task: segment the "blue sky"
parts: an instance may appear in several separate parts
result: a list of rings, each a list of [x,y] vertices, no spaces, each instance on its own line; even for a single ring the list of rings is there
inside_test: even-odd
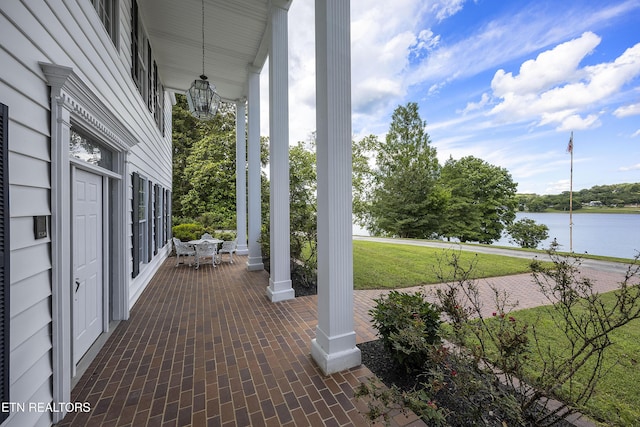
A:
[[[416,101],[441,161],[472,155],[509,170],[521,193],[556,194],[569,189],[570,157],[566,150],[570,135],[574,132],[574,190],[605,184],[640,181],[640,1],[470,0],[396,0],[392,1],[351,0],[352,42],[352,106],[354,139],[373,133],[384,139],[394,107]],[[306,140],[315,127],[315,78],[313,16],[314,1],[294,0],[289,13],[290,142]],[[262,105],[268,102],[268,70],[266,66],[262,74]],[[262,133],[268,135],[268,112],[262,107]]]

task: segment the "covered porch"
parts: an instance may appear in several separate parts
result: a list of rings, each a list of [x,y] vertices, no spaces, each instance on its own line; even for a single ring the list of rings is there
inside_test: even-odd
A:
[[[270,279],[266,271],[247,271],[244,257],[238,257],[240,262],[222,264],[214,269],[209,263],[196,270],[185,265],[175,266],[175,258],[167,258],[131,311],[130,320],[119,324],[74,388],[70,401],[91,403],[91,412],[69,413],[59,426],[110,425],[114,426],[165,425],[187,426],[250,425],[294,426],[313,425],[369,425],[361,412],[367,406],[353,398],[354,389],[372,373],[363,365],[326,377],[310,356],[310,341],[316,335],[317,315],[317,296],[301,297],[273,304],[263,290]],[[354,306],[354,323],[358,343],[376,338],[367,313],[372,299],[379,291],[358,292]],[[416,418],[397,414],[392,425],[425,425]]]

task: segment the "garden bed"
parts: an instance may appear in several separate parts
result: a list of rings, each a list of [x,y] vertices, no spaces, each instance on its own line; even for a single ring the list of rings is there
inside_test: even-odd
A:
[[[483,381],[495,386],[492,392],[480,391],[472,396],[468,394],[462,395],[463,391],[455,388],[454,381],[449,381],[444,377],[444,387],[438,392],[432,396],[433,404],[443,409],[447,416],[447,425],[453,427],[474,425],[492,427],[517,426],[534,427],[535,424],[525,421],[513,419],[495,403],[509,394],[507,388],[497,382],[496,378],[474,373],[471,383]],[[358,344],[362,357],[362,363],[387,387],[396,386],[400,391],[405,392],[425,388],[423,383],[430,382],[428,377],[411,372],[407,372],[398,366],[380,340],[375,340]],[[440,369],[454,375],[458,372],[469,372],[468,367],[451,365],[452,361],[448,360],[446,368]],[[573,423],[566,420],[557,420],[555,426],[562,427],[576,427]],[[424,420],[427,425],[434,425],[428,420]],[[474,390],[478,391],[482,388],[473,386]]]

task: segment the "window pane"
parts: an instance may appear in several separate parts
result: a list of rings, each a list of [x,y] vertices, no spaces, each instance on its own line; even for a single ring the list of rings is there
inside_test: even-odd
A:
[[[70,137],[70,156],[78,159],[104,168],[109,170],[113,170],[112,160],[113,156],[111,151],[97,142],[89,139],[71,128]]]

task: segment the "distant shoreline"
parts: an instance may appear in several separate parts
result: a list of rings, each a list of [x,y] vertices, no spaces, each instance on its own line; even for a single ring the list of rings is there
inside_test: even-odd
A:
[[[636,214],[640,214],[640,207],[636,208],[583,208],[575,210],[571,213],[575,214]],[[538,214],[552,213],[555,214],[569,214],[570,212],[567,210],[547,210],[541,212],[519,211],[517,212],[525,214],[527,213]]]

